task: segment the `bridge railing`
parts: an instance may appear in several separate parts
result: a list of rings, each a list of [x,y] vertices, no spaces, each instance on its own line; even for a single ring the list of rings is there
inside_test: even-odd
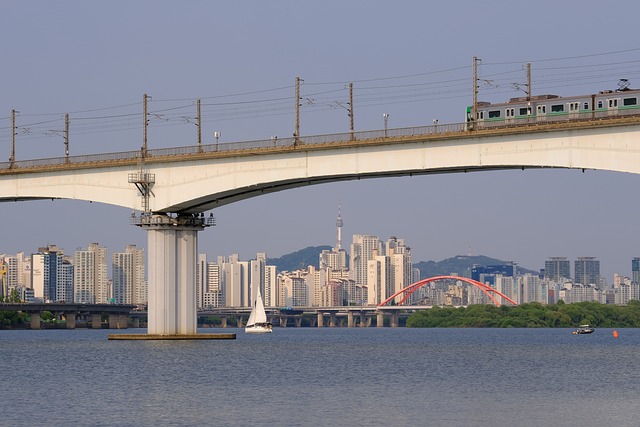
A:
[[[439,135],[462,132],[472,129],[468,123],[452,123],[424,126],[399,128],[305,136],[301,136],[297,140],[291,137],[285,138],[274,137],[267,139],[249,141],[151,149],[147,150],[147,159],[175,156],[186,156],[204,153],[227,152],[261,149],[280,148],[335,143],[343,143],[351,141],[368,141],[386,138],[397,138],[430,135]],[[638,115],[638,108],[620,109],[613,111],[605,111],[585,112],[576,114],[550,115],[543,117],[534,117],[523,120],[504,120],[479,122],[473,126],[477,129],[488,129],[511,128],[526,126],[534,126],[559,122],[576,121],[602,120],[619,117]],[[0,162],[0,171],[5,170],[27,169],[40,168],[70,164],[85,164],[109,162],[128,161],[139,159],[141,155],[141,150],[128,151],[26,160],[20,160],[13,162]]]

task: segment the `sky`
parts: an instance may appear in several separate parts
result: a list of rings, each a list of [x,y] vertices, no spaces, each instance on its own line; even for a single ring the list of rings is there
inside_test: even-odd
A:
[[[70,113],[70,155],[137,150],[142,142],[142,97],[150,95],[149,148],[196,145],[195,100],[203,102],[202,143],[213,143],[217,131],[220,143],[290,136],[294,129],[294,78],[302,77],[301,136],[349,131],[347,83],[354,84],[354,119],[356,131],[382,129],[385,112],[389,128],[460,122],[472,98],[472,57],[480,58],[480,101],[501,102],[523,94],[527,62],[532,64],[532,94],[583,95],[616,88],[620,78],[627,78],[633,87],[640,88],[640,46],[635,44],[640,3],[631,2],[540,1],[518,7],[512,1],[386,2],[374,0],[303,2],[291,0],[215,2],[209,1],[0,1],[0,77],[0,161],[9,160],[11,139],[11,109],[17,110],[16,160],[64,156],[64,113]],[[335,245],[338,204],[343,215],[343,247],[347,248],[353,234],[404,238],[417,262],[468,254],[494,257],[538,271],[551,256],[595,256],[601,261],[601,272],[611,284],[614,273],[631,276],[631,258],[640,256],[637,190],[640,176],[604,171],[556,170],[514,170],[374,179],[316,185],[253,198],[213,210],[218,225],[199,233],[199,251],[214,259],[236,253],[246,261],[261,251],[274,258],[309,246]],[[115,253],[131,243],[146,248],[146,232],[129,224],[129,209],[74,200],[1,203],[0,253],[36,252],[38,247],[54,243],[69,253],[96,241]]]

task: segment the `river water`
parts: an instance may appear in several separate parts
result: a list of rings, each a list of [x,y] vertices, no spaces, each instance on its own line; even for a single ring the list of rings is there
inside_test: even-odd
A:
[[[613,338],[611,330],[599,329],[591,335],[572,335],[569,329],[276,328],[270,335],[245,335],[242,329],[201,330],[201,332],[236,332],[238,339],[219,341],[107,341],[107,333],[129,331],[81,330],[0,331],[0,359],[2,363],[0,405],[0,426],[60,425],[141,426],[395,426],[636,426],[640,424],[640,329],[620,329],[618,339]]]

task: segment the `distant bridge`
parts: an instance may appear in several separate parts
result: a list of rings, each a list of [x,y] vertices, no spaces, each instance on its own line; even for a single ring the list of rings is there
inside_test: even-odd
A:
[[[0,311],[12,311],[28,313],[31,318],[30,325],[32,329],[41,329],[41,316],[43,312],[51,312],[58,321],[64,318],[67,329],[76,329],[76,319],[87,319],[87,324],[96,329],[102,328],[102,316],[108,317],[108,327],[112,329],[127,329],[129,321],[129,314],[137,307],[134,305],[100,304],[47,303],[0,303]]]

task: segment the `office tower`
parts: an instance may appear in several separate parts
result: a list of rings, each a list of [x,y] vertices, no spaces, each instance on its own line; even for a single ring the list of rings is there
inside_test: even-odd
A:
[[[350,250],[350,266],[351,278],[355,281],[356,285],[367,285],[367,276],[368,262],[373,259],[382,252],[380,242],[378,237],[370,235],[354,235]]]
[[[575,278],[575,283],[579,283],[585,285],[593,284],[598,286],[600,283],[600,266],[599,261],[594,258],[596,257],[580,257],[574,262]]]
[[[112,296],[112,301],[118,304],[147,304],[147,284],[144,278],[144,249],[137,249],[135,245],[126,245],[125,252],[115,253],[112,256],[112,285],[113,289]]]
[[[632,260],[632,281],[636,283],[640,283],[640,257],[634,257]]]
[[[562,283],[571,280],[570,261],[565,257],[550,257],[550,259],[545,261],[545,267],[544,278],[558,283]]]
[[[91,243],[86,250],[79,250],[74,253],[74,286],[75,294],[74,301],[80,303],[107,303],[109,298],[109,291],[107,275],[107,249],[104,247],[100,247],[98,243]]]

